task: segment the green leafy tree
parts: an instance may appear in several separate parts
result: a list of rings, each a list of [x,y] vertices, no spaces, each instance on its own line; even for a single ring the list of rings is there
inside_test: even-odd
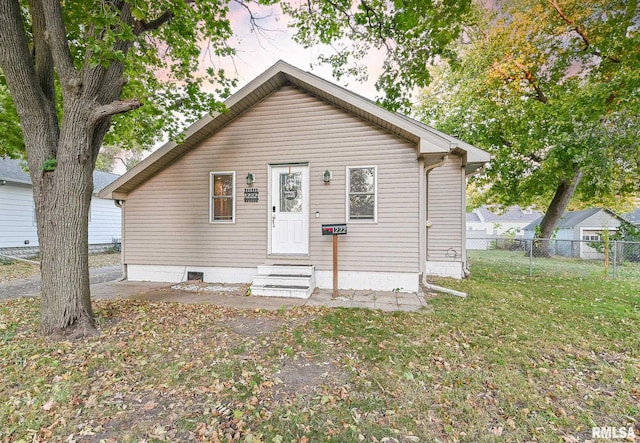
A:
[[[380,52],[381,72],[375,86],[381,94],[380,103],[388,109],[408,111],[411,107],[414,88],[427,86],[432,78],[427,66],[438,59],[452,59],[455,55],[449,45],[459,37],[467,20],[471,18],[472,0],[442,1],[428,0],[307,0],[302,2],[283,2],[283,10],[293,18],[291,26],[297,30],[295,39],[305,46],[325,45],[329,47],[328,53],[320,56],[318,62],[330,64],[337,78],[348,75],[365,80],[368,76],[365,64],[366,57],[373,51]]]
[[[82,0],[61,1],[56,0],[0,1],[0,93],[2,112],[15,112],[5,102],[7,86],[20,122],[28,165],[32,177],[41,254],[42,286],[41,331],[46,334],[71,329],[79,335],[94,333],[94,323],[90,298],[87,254],[89,205],[93,191],[92,174],[103,141],[125,147],[134,142],[144,146],[149,145],[164,131],[175,132],[183,122],[220,107],[212,95],[201,92],[204,79],[193,76],[200,64],[200,44],[207,43],[209,51],[221,57],[233,53],[226,40],[232,35],[225,2],[169,0],[155,2],[112,0],[89,2]],[[222,72],[210,68],[209,75],[216,81],[221,94],[231,85]],[[15,139],[9,154],[17,152],[21,144]]]
[[[2,140],[0,140],[0,157],[4,157],[8,156],[12,158],[20,156],[24,151],[24,142],[16,110],[4,78],[0,72],[0,134],[2,134]]]
[[[458,64],[438,67],[434,72],[435,80],[423,94],[420,115],[427,121],[491,152],[494,159],[483,174],[474,179],[484,201],[495,203],[528,205],[536,203],[547,208],[540,227],[540,236],[550,239],[559,220],[574,196],[584,204],[615,205],[622,197],[639,193],[640,159],[640,40],[638,30],[640,15],[637,1],[594,0],[589,2],[574,0],[503,0],[490,9],[477,8],[475,24],[457,46]]]

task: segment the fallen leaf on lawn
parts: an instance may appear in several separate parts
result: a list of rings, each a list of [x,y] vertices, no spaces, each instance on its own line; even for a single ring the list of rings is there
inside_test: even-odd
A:
[[[494,427],[491,429],[491,433],[496,436],[501,436],[503,433],[504,428],[501,426],[497,426],[499,427]]]
[[[47,411],[51,410],[54,405],[54,401],[53,400],[49,400],[49,401],[45,403],[42,407],[43,410]]]
[[[96,395],[91,395],[85,402],[85,407],[88,408],[96,407],[97,405],[97,399]]]
[[[142,408],[143,410],[148,411],[153,409],[156,407],[156,403],[152,401],[148,401],[150,402],[145,403],[143,407]]]

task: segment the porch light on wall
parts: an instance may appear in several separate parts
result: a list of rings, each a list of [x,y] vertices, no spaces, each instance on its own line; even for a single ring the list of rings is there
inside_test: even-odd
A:
[[[330,183],[332,177],[332,173],[328,169],[324,171],[323,175],[323,179],[324,183]]]
[[[246,184],[250,186],[251,185],[253,184],[255,180],[255,176],[254,174],[249,172],[246,176]]]

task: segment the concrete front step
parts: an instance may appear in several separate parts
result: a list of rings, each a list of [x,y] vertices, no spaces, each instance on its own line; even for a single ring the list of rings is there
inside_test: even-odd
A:
[[[279,264],[274,265],[258,265],[258,275],[268,275],[272,274],[289,275],[308,275],[306,276],[314,275],[315,271],[315,267],[312,265],[299,265]]]
[[[314,266],[310,265],[260,265],[258,268],[258,274],[254,278],[251,287],[251,291],[252,295],[265,296],[295,298],[308,298],[315,289],[315,273]]]
[[[315,289],[314,287],[292,286],[257,286],[251,285],[251,294],[258,296],[280,297],[287,298],[302,298],[307,299]]]
[[[269,275],[258,275],[254,277],[252,285],[259,286],[302,286],[307,287],[311,286],[315,287],[315,278],[313,275],[309,276],[289,275],[271,274]]]

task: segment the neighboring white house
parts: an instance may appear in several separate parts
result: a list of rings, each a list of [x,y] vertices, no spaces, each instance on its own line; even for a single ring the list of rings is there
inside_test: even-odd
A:
[[[517,236],[523,236],[525,227],[544,214],[539,211],[531,209],[524,209],[518,206],[513,206],[505,208],[501,208],[492,206],[482,206],[465,215],[467,223],[466,231],[484,231],[487,235],[498,236],[509,234],[513,234]]]
[[[25,248],[33,249],[38,246],[37,228],[31,180],[29,174],[23,170],[20,160],[0,158],[0,252],[16,248]],[[113,239],[121,239],[121,209],[115,206],[113,201],[97,197],[97,193],[103,188],[120,176],[100,171],[94,171],[94,195],[91,202],[89,221],[89,245],[102,245],[113,244]]]
[[[603,208],[590,208],[584,210],[567,212],[563,215],[558,224],[552,247],[557,255],[587,259],[601,259],[605,257],[590,246],[588,242],[602,242],[602,234],[605,229],[611,234],[617,232],[620,224],[624,219],[609,209]],[[525,239],[533,239],[536,228],[542,221],[541,217],[525,227]]]
[[[384,109],[350,91],[280,61],[226,101],[227,112],[206,116],[194,124],[179,141],[167,143],[99,193],[103,197],[120,200],[124,210],[123,261],[129,280],[181,281],[194,278],[212,282],[252,282],[252,294],[306,297],[314,287],[333,287],[333,240],[331,233],[339,233],[338,288],[418,291],[420,275],[429,274],[462,278],[466,274],[465,221],[465,178],[491,159],[488,153],[412,119]]]
[[[505,208],[501,208],[494,206],[482,206],[466,214],[466,231],[467,249],[484,250],[489,248],[491,240],[503,236],[511,236],[515,239],[524,238],[524,228],[533,221],[542,216],[542,212],[531,209],[524,209],[518,206],[513,206]]]

